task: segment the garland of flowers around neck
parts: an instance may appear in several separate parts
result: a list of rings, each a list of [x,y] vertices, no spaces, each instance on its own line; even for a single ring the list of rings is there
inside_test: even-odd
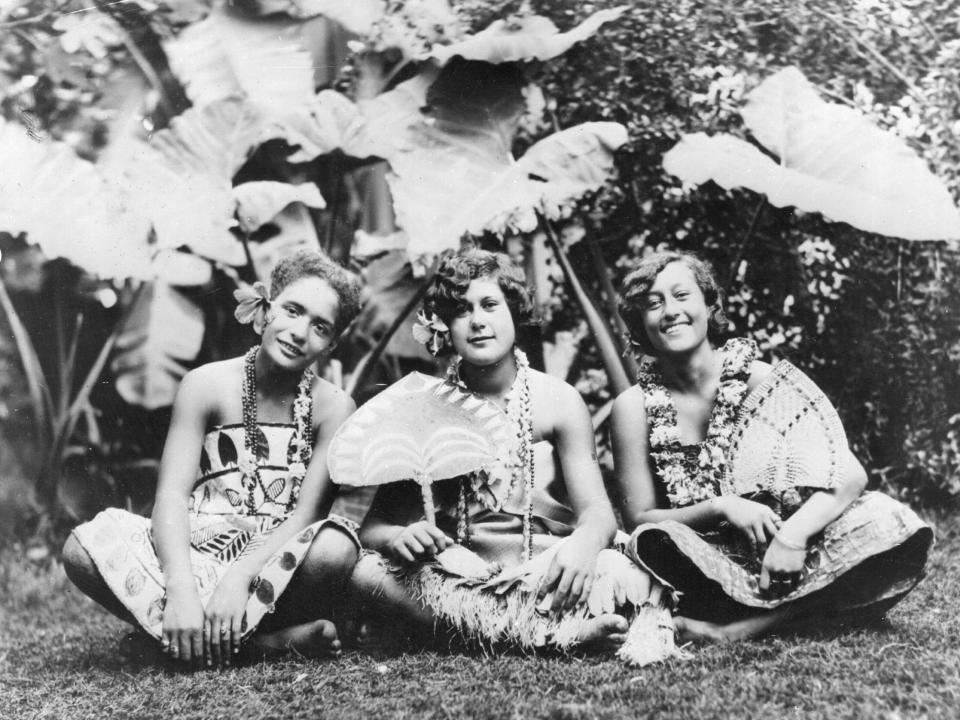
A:
[[[534,465],[533,418],[529,384],[529,363],[524,351],[514,347],[517,374],[505,398],[506,412],[511,427],[515,429],[516,439],[511,445],[508,458],[504,465],[510,476],[506,492],[500,504],[510,498],[517,487],[523,485],[525,504],[522,524],[523,530],[523,551],[526,559],[532,558],[532,520],[535,477]],[[463,543],[469,532],[466,497],[466,481],[461,484],[458,502],[458,542]],[[460,378],[460,359],[450,364],[447,373],[447,381],[479,397]],[[486,473],[474,473],[470,481],[475,496],[486,507],[485,495],[481,490],[488,482]]]
[[[242,398],[244,441],[244,449],[238,465],[246,495],[246,506],[249,515],[255,514],[254,490],[259,486],[265,494],[257,463],[257,440],[258,436],[257,413],[256,374],[255,362],[259,346],[254,346],[244,356],[244,375],[242,387]],[[312,452],[312,389],[314,372],[308,367],[300,379],[293,408],[294,420],[294,431],[289,445],[294,447],[296,461],[289,463],[288,474],[291,487],[286,506],[286,514],[292,512],[298,500],[301,483],[305,476]]]
[[[650,451],[671,503],[675,507],[685,506],[719,495],[728,460],[727,455],[739,407],[748,391],[747,382],[751,364],[758,352],[753,340],[735,338],[728,341],[720,351],[723,359],[717,399],[710,417],[705,440],[701,443],[697,463],[699,472],[693,476],[685,463],[677,420],[677,411],[670,393],[665,386],[658,364],[655,360],[646,362],[641,368],[637,381],[644,392],[645,409],[649,427]]]

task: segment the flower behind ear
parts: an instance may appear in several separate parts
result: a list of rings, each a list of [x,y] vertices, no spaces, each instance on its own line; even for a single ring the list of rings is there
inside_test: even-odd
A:
[[[256,282],[252,286],[244,284],[232,293],[238,304],[234,314],[235,318],[242,324],[248,324],[252,323],[254,331],[258,334],[262,334],[266,321],[266,314],[270,304],[266,287],[263,282]]]
[[[417,321],[412,328],[414,340],[426,346],[431,355],[437,356],[442,349],[451,342],[449,330],[446,324],[433,312],[428,320],[423,311],[418,311]]]

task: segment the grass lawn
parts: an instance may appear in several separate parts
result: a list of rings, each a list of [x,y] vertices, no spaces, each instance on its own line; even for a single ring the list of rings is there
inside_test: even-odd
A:
[[[179,673],[156,667],[136,669],[121,664],[115,650],[127,628],[73,590],[57,565],[46,568],[31,565],[7,552],[0,556],[0,718],[205,718],[592,718],[655,717],[660,718],[761,717],[885,718],[960,717],[960,522],[955,519],[941,523],[927,579],[893,611],[886,626],[834,635],[791,636],[696,649],[693,660],[637,670],[605,658],[491,657],[424,652],[396,655],[347,652],[341,659],[318,661],[294,658],[222,671]]]

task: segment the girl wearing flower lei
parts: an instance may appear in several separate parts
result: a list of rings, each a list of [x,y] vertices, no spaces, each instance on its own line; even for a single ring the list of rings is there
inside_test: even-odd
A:
[[[354,409],[353,401],[339,388],[317,377],[311,368],[331,352],[341,331],[359,311],[359,285],[353,277],[318,252],[302,252],[281,261],[272,272],[270,298],[261,284],[237,291],[237,319],[253,325],[262,342],[241,357],[207,364],[186,374],[179,389],[161,462],[152,520],[113,508],[75,529],[64,547],[63,558],[68,576],[86,594],[141,631],[128,637],[134,652],[146,654],[156,647],[172,660],[195,666],[229,665],[247,639],[254,655],[294,648],[303,653],[327,654],[338,651],[339,641],[331,617],[358,555],[359,543],[350,522],[333,516],[323,520],[334,498],[324,462],[326,445],[339,425]]]
[[[379,610],[403,613],[421,622],[452,626],[473,640],[531,648],[548,645],[565,649],[588,641],[596,647],[617,648],[624,642],[629,623],[615,601],[595,604],[596,613],[587,609],[599,567],[623,560],[622,567],[650,593],[649,577],[637,571],[623,555],[609,549],[617,527],[597,465],[591,420],[579,393],[567,383],[532,369],[515,341],[532,322],[532,305],[521,270],[505,255],[470,249],[444,261],[428,291],[416,336],[435,352],[457,352],[446,381],[501,408],[508,418],[514,440],[504,449],[500,465],[485,472],[435,483],[436,525],[424,520],[420,489],[413,481],[381,486],[360,531],[364,546],[380,553],[361,558],[353,578],[392,605]],[[496,590],[474,587],[462,577],[443,578],[443,573],[421,571],[456,541],[489,563],[492,576],[511,579]]]
[[[867,474],[848,448],[842,452],[836,487],[783,487],[742,497],[724,490],[732,440],[744,400],[774,369],[757,358],[757,348],[751,340],[734,339],[717,346],[723,326],[722,295],[711,267],[693,255],[661,251],[646,258],[623,280],[621,311],[635,348],[649,358],[642,365],[637,384],[616,398],[612,414],[612,437],[625,529],[634,531],[628,549],[637,562],[682,592],[675,624],[683,636],[708,640],[745,638],[773,630],[789,619],[801,622],[823,617],[877,618],[912,588],[921,576],[932,534],[910,509],[878,493],[863,493]]]

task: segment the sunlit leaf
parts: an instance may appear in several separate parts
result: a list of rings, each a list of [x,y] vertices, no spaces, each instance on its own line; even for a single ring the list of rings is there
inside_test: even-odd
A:
[[[556,215],[562,205],[599,186],[608,178],[613,168],[612,153],[626,138],[626,129],[615,123],[587,123],[549,136],[532,147],[524,157],[514,162],[508,157],[498,161],[488,149],[489,136],[471,137],[463,133],[442,133],[442,126],[424,128],[415,149],[394,154],[389,159],[393,173],[389,177],[398,223],[410,237],[408,252],[412,255],[435,253],[457,248],[463,234],[479,235],[486,231],[502,234],[509,231],[529,232],[536,228],[536,212]]]
[[[204,20],[189,26],[177,37],[164,44],[172,70],[184,84],[188,95],[195,105],[202,106],[230,98],[246,98],[253,104],[278,115],[284,115],[309,102],[313,96],[313,65],[310,54],[302,45],[299,34],[301,23],[287,19],[269,18],[248,19],[237,13],[218,8]]]
[[[210,282],[212,278],[212,267],[209,261],[194,254],[168,249],[162,249],[153,258],[153,269],[158,279],[170,285],[177,287],[188,287],[201,286]]]
[[[310,184],[293,185],[289,183],[270,181],[253,181],[233,187],[233,193],[237,203],[237,214],[241,228],[248,233],[253,232],[269,221],[290,204],[297,202],[313,208],[324,208],[326,205],[316,185]]]
[[[617,19],[627,10],[628,5],[598,11],[568,32],[560,33],[552,21],[542,16],[534,15],[496,21],[479,33],[462,41],[449,45],[434,48],[431,55],[443,64],[457,54],[469,60],[480,60],[492,63],[531,60],[548,60],[562,54],[575,44],[592,36],[603,24]]]
[[[276,127],[267,123],[260,112],[243,101],[232,100],[186,111],[172,121],[170,128],[156,133],[150,142],[132,146],[126,158],[116,160],[116,168],[125,186],[129,188],[142,212],[152,219],[159,247],[176,248],[185,245],[205,257],[231,265],[243,265],[246,261],[242,246],[229,231],[236,223],[234,216],[236,205],[231,180],[256,147],[277,133]]]
[[[54,21],[53,28],[63,33],[59,36],[59,43],[67,53],[74,53],[83,49],[98,60],[106,57],[109,48],[121,44],[122,30],[113,19],[93,7],[82,13],[63,14]]]
[[[117,352],[112,365],[116,378],[117,391],[126,402],[149,409],[168,406],[172,403],[180,381],[187,369],[184,364],[195,359],[200,349],[204,331],[204,321],[201,309],[176,290],[163,282],[158,281],[152,283],[141,293],[122,330],[116,345]]]
[[[255,243],[250,243],[249,248],[257,277],[265,280],[280,259],[301,250],[315,250],[319,244],[315,225],[309,211],[303,204],[295,203],[287,206],[270,220],[270,225],[276,229],[276,233],[266,241]]]
[[[29,241],[38,245],[48,258],[64,257],[89,272],[104,278],[150,278],[149,220],[133,207],[125,188],[110,181],[93,164],[78,157],[68,145],[58,142],[37,141],[20,125],[0,119],[0,229],[13,233],[26,232]]]
[[[743,111],[744,121],[760,142],[780,158],[779,164],[749,143],[731,136],[708,137],[702,133],[686,136],[664,156],[664,169],[694,186],[711,179],[724,188],[744,187],[764,194],[775,207],[793,206],[804,211],[821,213],[830,220],[844,222],[865,231],[912,240],[926,240],[960,238],[960,216],[946,187],[899,137],[880,129],[852,108],[824,102],[797,69],[788,68],[767,79],[751,95]]]
[[[337,22],[352,33],[363,35],[369,33],[374,24],[383,18],[386,7],[382,0],[351,0],[347,2],[340,0],[251,0],[252,11],[259,15],[284,14],[290,17],[303,19],[323,15]]]

